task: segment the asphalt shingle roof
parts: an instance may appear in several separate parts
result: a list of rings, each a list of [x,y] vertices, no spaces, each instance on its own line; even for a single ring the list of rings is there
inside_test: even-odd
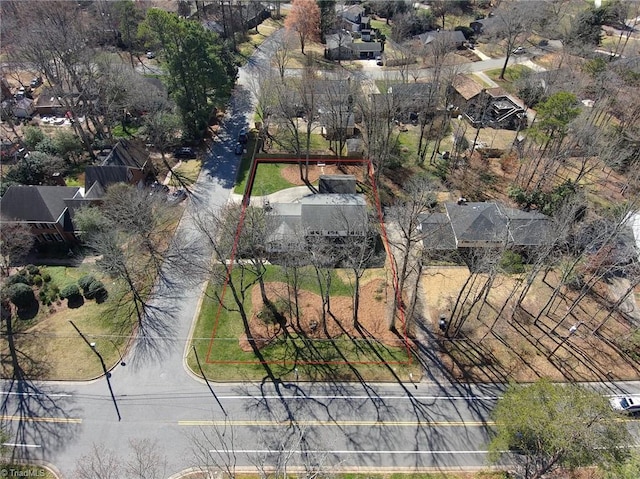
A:
[[[78,193],[79,187],[47,186],[17,185],[13,185],[9,187],[0,201],[0,214],[4,219],[31,222],[38,222],[49,223],[56,222],[67,207],[64,200],[72,198]]]

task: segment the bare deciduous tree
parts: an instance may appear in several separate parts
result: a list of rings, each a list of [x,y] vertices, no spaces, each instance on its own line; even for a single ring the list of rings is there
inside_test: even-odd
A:
[[[0,218],[0,271],[2,275],[8,275],[11,265],[15,264],[27,256],[34,243],[34,239],[29,226],[23,223],[19,223],[7,222]]]
[[[514,49],[522,44],[531,33],[532,29],[531,26],[539,19],[540,11],[538,2],[521,2],[517,1],[502,4],[499,8],[495,10],[491,22],[486,29],[486,33],[492,38],[503,41],[505,57],[505,61],[500,74],[500,79],[504,79],[504,75],[510,58]]]
[[[416,246],[424,236],[419,228],[422,216],[428,213],[434,202],[433,186],[427,177],[415,177],[406,186],[406,197],[398,200],[388,210],[386,214],[388,220],[389,228],[396,230],[390,234],[390,239],[397,278],[396,290],[394,296],[393,306],[389,323],[389,330],[396,330],[396,316],[400,305],[404,303],[405,285],[410,273],[414,268],[414,262],[420,260],[420,255],[416,250]]]
[[[134,479],[164,479],[167,474],[167,458],[161,451],[156,441],[145,439],[133,439],[128,441],[131,454],[127,459],[117,456],[115,452],[101,445],[93,443],[91,452],[81,457],[76,464],[75,475],[76,479],[119,479],[123,477]]]

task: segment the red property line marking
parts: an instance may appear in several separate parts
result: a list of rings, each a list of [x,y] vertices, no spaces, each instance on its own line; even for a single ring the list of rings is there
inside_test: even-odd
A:
[[[406,348],[407,356],[409,358],[408,363],[411,364],[412,360],[406,329],[404,306],[402,299],[402,294],[399,290],[398,285],[398,281],[396,268],[383,219],[383,215],[373,169],[371,162],[368,162],[368,171],[370,180],[374,194],[374,198],[378,215],[383,240],[387,252],[392,273],[394,291],[396,296],[396,304],[398,308],[403,336],[404,343]]]
[[[250,202],[251,193],[257,169],[259,163],[290,163],[297,164],[304,161],[313,167],[313,163],[336,164],[344,163],[366,165],[374,194],[375,205],[378,215],[384,244],[387,251],[392,272],[394,290],[397,298],[402,298],[398,290],[398,279],[384,223],[378,191],[374,179],[372,162],[368,159],[336,158],[324,158],[314,157],[309,159],[285,158],[254,158],[249,172],[249,176],[243,197],[241,212],[225,277],[219,301],[205,362],[209,364],[258,364],[260,361],[237,361],[211,360],[210,358],[218,327],[228,284],[230,279],[247,208]],[[412,364],[412,357],[406,330],[404,308],[402,301],[397,300],[405,347],[407,352],[408,361],[389,361],[385,362],[373,361],[301,361],[294,363],[300,365],[345,365],[349,364],[372,365],[388,364],[393,365],[403,365]],[[281,361],[262,361],[267,364],[281,364],[285,366],[293,363],[286,360]]]

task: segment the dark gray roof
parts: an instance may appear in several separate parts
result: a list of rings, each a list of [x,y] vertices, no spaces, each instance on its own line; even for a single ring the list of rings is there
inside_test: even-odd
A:
[[[305,230],[336,231],[351,231],[362,230],[366,222],[366,201],[362,195],[354,194],[317,194],[304,197],[300,201],[302,208],[302,223]]]
[[[428,249],[445,250],[456,250],[456,239],[447,215],[442,213],[433,213],[425,215],[420,218],[421,232],[424,247]]]
[[[330,193],[349,194],[356,194],[356,179],[354,175],[344,175],[338,174],[336,175],[321,175],[319,179],[319,185],[318,189],[320,194]]]
[[[129,140],[121,139],[113,148],[101,166],[123,166],[142,169],[148,160],[149,155],[146,151]]]
[[[521,246],[532,246],[546,244],[552,241],[553,237],[552,224],[549,217],[538,212],[528,212],[500,205],[496,205],[499,209],[508,219],[508,227],[512,238],[513,244]]]
[[[373,41],[371,42],[354,42],[349,44],[349,46],[354,53],[369,52],[375,53],[382,52],[382,43]]]
[[[477,242],[504,243],[509,241],[510,239],[507,227],[507,218],[502,215],[494,203],[481,203],[468,203],[460,205],[456,203],[445,203],[445,207],[458,244],[466,242]]]
[[[112,184],[119,183],[127,183],[130,179],[130,174],[128,166],[88,166],[85,170],[85,190],[88,191],[92,188],[95,183],[99,183],[104,188]]]
[[[364,152],[363,141],[359,138],[350,138],[345,141],[346,146],[347,154],[354,154],[358,153],[362,154]]]
[[[15,185],[11,185],[0,200],[0,214],[4,219],[31,222],[55,223],[66,208],[65,199],[73,198],[79,191],[79,187]]]
[[[431,31],[418,35],[418,37],[423,43],[427,45],[439,43],[441,44],[453,46],[464,43],[466,39],[463,33],[459,31],[439,30],[441,31]]]
[[[553,239],[552,223],[548,217],[538,212],[528,212],[492,203],[445,203],[446,214],[438,213],[424,215],[420,219],[420,228],[423,238],[424,247],[428,249],[450,250],[459,247],[479,246],[495,244],[509,244],[519,246],[538,246],[550,243]]]

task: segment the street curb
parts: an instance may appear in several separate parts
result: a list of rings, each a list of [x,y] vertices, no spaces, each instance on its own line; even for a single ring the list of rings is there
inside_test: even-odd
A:
[[[198,375],[189,367],[187,359],[190,351],[192,348],[192,338],[199,318],[206,289],[209,283],[208,278],[203,284],[201,288],[199,297],[189,331],[183,354],[183,367],[188,376],[189,376],[196,381],[206,385],[207,382],[204,378]]]
[[[468,466],[446,467],[364,467],[352,466],[354,467],[330,467],[332,474],[367,474],[378,475],[394,473],[401,474],[429,473],[433,474],[487,472],[507,471],[509,467],[501,466]],[[167,479],[185,479],[198,474],[215,473],[222,472],[220,469],[212,468],[208,471],[204,468],[190,467],[172,475]],[[255,475],[262,472],[274,473],[277,469],[268,467],[263,470],[253,467],[234,467],[234,473],[237,475]],[[295,474],[308,473],[308,469],[306,469],[302,466],[287,467],[287,471]]]

